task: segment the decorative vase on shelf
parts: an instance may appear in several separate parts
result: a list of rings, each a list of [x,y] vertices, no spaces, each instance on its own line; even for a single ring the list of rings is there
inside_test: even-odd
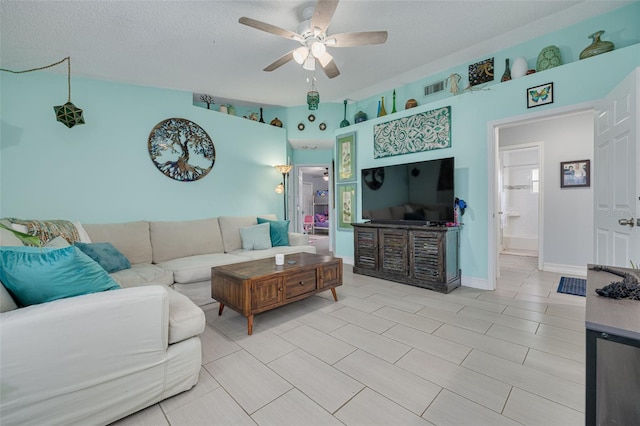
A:
[[[260,115],[259,122],[261,123],[265,123],[264,119],[263,118],[263,109],[261,106],[260,111]]]
[[[346,118],[347,101],[345,98],[344,103],[344,117],[342,121],[340,123],[340,128],[346,127],[350,125],[349,121]]]
[[[542,49],[538,56],[536,66],[536,71],[540,72],[554,67],[562,65],[562,61],[561,57],[560,50],[557,46],[551,45]]]
[[[407,100],[405,104],[405,109],[410,109],[418,106],[418,104],[416,100],[412,98],[408,100]]]
[[[391,112],[392,114],[396,112],[396,92],[394,88],[393,95],[393,99],[392,110]]]
[[[505,82],[511,80],[510,63],[508,62],[510,62],[509,58],[506,58],[505,61],[505,70],[501,78],[501,82]]]
[[[594,56],[614,50],[614,44],[609,41],[601,41],[600,38],[605,31],[601,30],[590,35],[589,37],[593,40],[591,45],[590,45],[581,52],[579,56],[580,60],[590,57]]]
[[[368,117],[366,113],[364,111],[360,110],[354,116],[354,122],[357,123],[367,121]]]
[[[380,107],[379,111],[378,116],[379,117],[387,115],[387,113],[384,104],[384,95],[381,99]]]
[[[519,78],[525,76],[528,69],[528,65],[525,58],[523,57],[519,57],[514,60],[513,65],[511,68],[511,74],[512,78]]]

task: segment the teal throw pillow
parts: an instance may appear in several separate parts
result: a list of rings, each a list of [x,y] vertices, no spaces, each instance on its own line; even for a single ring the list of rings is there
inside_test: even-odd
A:
[[[270,235],[271,243],[273,247],[282,246],[289,246],[289,240],[288,236],[289,226],[290,220],[277,221],[261,218],[257,218],[258,224],[269,223],[270,227]]]
[[[259,250],[271,248],[272,246],[269,233],[269,224],[264,223],[248,227],[240,228],[240,232],[242,244],[244,250]]]
[[[70,246],[65,248],[13,247],[0,247],[0,280],[18,303],[22,306],[26,306],[43,303],[59,299],[121,288],[107,273],[104,269],[76,247]]]
[[[105,269],[109,273],[111,273],[126,269],[130,269],[131,265],[128,259],[111,244],[107,242],[95,243],[88,243],[76,242],[74,245]]]

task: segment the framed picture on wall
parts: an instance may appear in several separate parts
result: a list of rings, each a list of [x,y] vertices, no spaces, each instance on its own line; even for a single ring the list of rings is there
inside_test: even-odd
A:
[[[351,223],[355,222],[356,204],[356,183],[352,183],[348,184],[338,184],[337,187],[337,230],[351,230],[352,228]]]
[[[554,94],[553,89],[553,83],[551,82],[539,86],[531,87],[527,89],[527,108],[530,108],[553,103]]]
[[[590,187],[590,160],[575,160],[573,161],[561,162],[561,188],[580,187]]]
[[[337,183],[356,181],[356,135],[354,131],[337,137],[337,149],[336,153],[337,161]]]

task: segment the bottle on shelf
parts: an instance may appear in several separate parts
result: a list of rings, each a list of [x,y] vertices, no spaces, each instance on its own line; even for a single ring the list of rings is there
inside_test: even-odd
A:
[[[391,114],[392,112],[392,114],[396,112],[396,92],[394,88],[393,95],[393,104]]]
[[[387,113],[384,104],[384,95],[381,99],[380,109],[379,112],[378,117],[387,115]]]
[[[509,58],[505,59],[505,70],[500,81],[503,82],[511,80],[511,76]]]

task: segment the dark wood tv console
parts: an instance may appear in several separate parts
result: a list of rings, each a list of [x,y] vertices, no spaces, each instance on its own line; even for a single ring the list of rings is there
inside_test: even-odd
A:
[[[366,275],[426,288],[444,293],[448,293],[461,285],[461,274],[459,266],[459,227],[428,226],[403,222],[395,223],[353,223],[354,233],[354,273]]]

